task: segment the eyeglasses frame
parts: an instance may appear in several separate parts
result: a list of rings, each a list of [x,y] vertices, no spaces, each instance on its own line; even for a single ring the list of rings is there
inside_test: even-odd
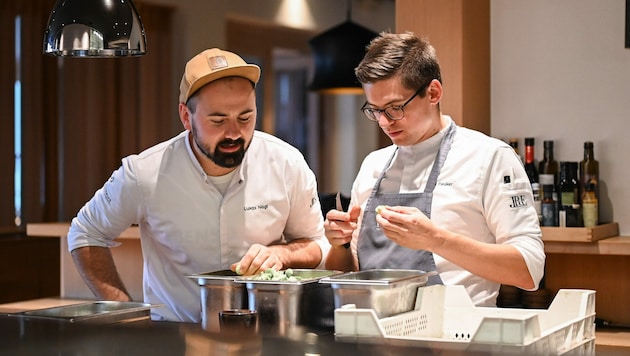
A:
[[[380,117],[383,112],[389,120],[396,121],[401,120],[404,116],[404,107],[408,105],[414,98],[429,86],[432,81],[430,81],[422,86],[406,101],[401,105],[391,105],[381,109],[366,107],[368,104],[367,100],[360,109],[369,121],[379,122],[378,121]],[[392,108],[398,109],[402,111],[402,115],[398,118],[394,118],[389,115],[386,111]],[[367,112],[368,110],[373,112],[375,116],[371,116]]]

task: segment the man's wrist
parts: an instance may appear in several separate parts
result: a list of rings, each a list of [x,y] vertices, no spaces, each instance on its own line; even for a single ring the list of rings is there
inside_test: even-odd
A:
[[[350,251],[350,243],[348,243],[346,248],[346,244],[338,245],[331,245],[332,247],[332,249],[342,251]]]

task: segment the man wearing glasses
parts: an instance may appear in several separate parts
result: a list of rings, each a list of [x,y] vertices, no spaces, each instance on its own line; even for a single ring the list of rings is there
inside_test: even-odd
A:
[[[440,103],[443,93],[440,70],[434,47],[411,33],[382,33],[370,43],[364,58],[354,72],[363,86],[367,100],[361,109],[367,118],[375,122],[392,141],[392,145],[369,154],[364,160],[352,188],[349,212],[330,210],[325,221],[326,236],[333,247],[329,252],[325,268],[347,271],[374,269],[414,269],[424,271],[437,271],[428,284],[464,285],[473,302],[479,306],[495,306],[500,284],[512,285],[527,290],[536,290],[544,272],[545,256],[537,214],[534,208],[531,186],[520,160],[511,147],[503,142],[467,128],[457,126],[450,117],[441,113]],[[351,248],[343,248],[349,241]]]

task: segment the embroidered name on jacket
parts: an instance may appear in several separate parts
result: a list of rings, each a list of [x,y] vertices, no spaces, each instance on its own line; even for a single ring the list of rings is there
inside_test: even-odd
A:
[[[524,195],[516,195],[510,197],[511,201],[510,208],[520,208],[525,207],[527,206],[527,202]]]
[[[260,210],[264,210],[268,209],[268,204],[259,204],[261,205],[253,206],[246,206],[244,207],[244,211]]]

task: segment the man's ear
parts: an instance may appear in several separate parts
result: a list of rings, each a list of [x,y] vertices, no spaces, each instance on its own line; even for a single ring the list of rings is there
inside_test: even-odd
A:
[[[179,108],[178,106],[180,120],[185,129],[189,131],[192,131],[191,126],[191,116],[192,116],[185,103],[179,103]]]
[[[437,79],[433,79],[427,89],[427,95],[429,99],[432,104],[438,104],[440,101],[443,93],[441,84]]]

